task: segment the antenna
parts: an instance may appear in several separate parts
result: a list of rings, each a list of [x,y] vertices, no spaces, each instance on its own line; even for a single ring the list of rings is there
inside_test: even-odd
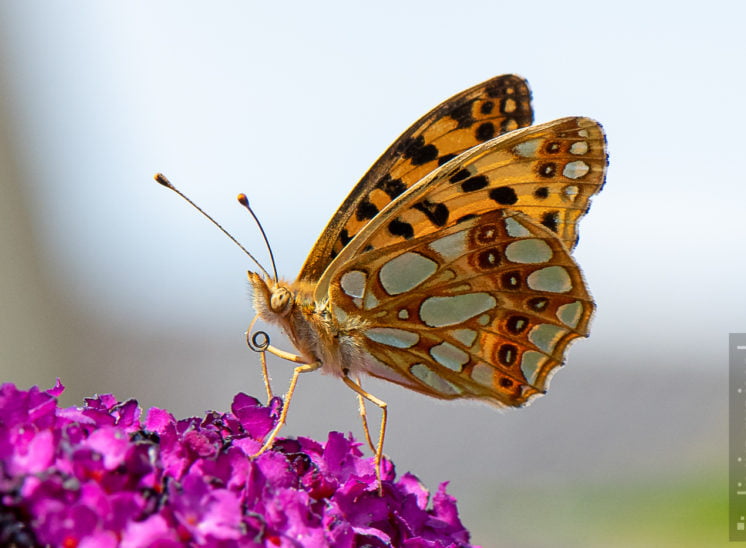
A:
[[[237,197],[239,203],[249,211],[256,223],[262,235],[270,256],[270,258],[274,274],[274,281],[278,283],[278,278],[275,260],[272,249],[262,225],[250,206],[247,198],[245,194],[241,193]]]
[[[177,194],[203,215],[219,229],[245,253],[260,269],[266,278],[270,278],[270,275],[251,253],[214,219],[183,193],[179,190],[161,173],[157,173],[154,178],[157,182],[173,191]],[[273,267],[275,274],[274,280],[277,281],[276,267],[274,269],[274,259],[271,255]],[[261,231],[266,243],[267,240],[263,230]]]

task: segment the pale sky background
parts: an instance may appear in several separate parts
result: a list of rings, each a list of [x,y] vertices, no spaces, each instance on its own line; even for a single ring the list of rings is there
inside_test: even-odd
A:
[[[180,417],[227,409],[234,393],[263,394],[257,356],[247,350],[242,334],[252,317],[244,271],[252,266],[235,246],[178,198],[151,180],[161,170],[266,263],[259,233],[234,197],[245,191],[270,236],[281,275],[293,279],[321,229],[354,184],[385,148],[419,116],[455,93],[500,73],[518,73],[530,81],[537,123],[575,114],[599,119],[607,132],[611,162],[606,185],[582,223],[576,255],[598,305],[590,339],[575,342],[549,393],[526,410],[498,413],[483,405],[441,403],[383,383],[367,383],[368,389],[390,403],[390,430],[385,449],[402,473],[410,469],[433,489],[449,478],[475,542],[492,547],[508,527],[506,516],[523,513],[499,493],[524,488],[560,505],[568,482],[687,477],[706,467],[724,482],[727,444],[727,334],[746,330],[744,289],[746,204],[744,75],[746,3],[714,2],[378,2],[368,7],[349,2],[4,2],[0,4],[0,100],[2,188],[0,379],[23,385],[51,386],[59,375],[68,388],[61,401],[69,406],[98,391],[167,408]],[[336,379],[313,375],[301,379],[285,433],[323,438],[330,429],[361,434],[354,395]],[[277,391],[284,391],[290,366],[278,362],[272,367]],[[557,545],[539,535],[525,546]]]

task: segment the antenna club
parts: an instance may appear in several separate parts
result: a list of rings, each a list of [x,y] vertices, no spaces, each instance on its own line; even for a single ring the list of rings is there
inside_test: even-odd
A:
[[[174,188],[172,184],[170,182],[166,177],[166,176],[161,173],[156,173],[154,177],[155,180],[160,184],[166,187],[170,188]]]
[[[203,215],[241,249],[260,269],[266,278],[270,278],[268,273],[249,251],[244,248],[236,239],[208,214],[189,198],[170,183],[168,179],[161,173],[157,173],[154,178],[158,183],[172,190],[198,211]],[[273,271],[275,275],[273,280],[277,281],[277,276],[274,258],[270,248],[270,257],[272,261]],[[244,195],[242,195],[246,203],[245,205],[256,221],[256,217],[248,205],[248,201]],[[266,236],[260,224],[259,226],[260,230],[265,241],[268,245]]]
[[[249,203],[248,199],[246,195],[242,193],[238,194],[237,199],[240,204],[245,207],[249,207]]]

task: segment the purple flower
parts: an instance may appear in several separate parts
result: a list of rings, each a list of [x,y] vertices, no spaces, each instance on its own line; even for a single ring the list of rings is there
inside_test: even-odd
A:
[[[56,398],[65,389],[59,382],[47,392],[34,387],[25,392],[8,383],[0,386],[0,545],[32,546],[47,545],[69,548],[108,547],[166,547],[190,545],[220,548],[273,546],[284,547],[381,547],[436,548],[469,546],[469,535],[459,520],[455,499],[447,494],[444,482],[432,498],[415,476],[407,473],[397,479],[393,465],[386,459],[382,464],[383,494],[379,494],[372,457],[363,457],[358,441],[332,431],[324,444],[307,438],[277,439],[272,449],[253,459],[265,436],[275,427],[283,402],[276,397],[266,407],[245,393],[236,395],[229,413],[208,412],[204,418],[176,419],[164,409],[150,408],[141,421],[141,410],[134,400],[119,402],[110,394],[87,399],[81,408],[58,408]]]

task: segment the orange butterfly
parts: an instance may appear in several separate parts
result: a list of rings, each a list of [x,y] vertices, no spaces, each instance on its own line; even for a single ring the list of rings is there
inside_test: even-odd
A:
[[[248,273],[257,317],[282,327],[299,353],[294,355],[267,344],[260,348],[297,364],[277,427],[268,436],[258,455],[269,448],[282,427],[299,375],[319,369],[340,377],[359,397],[366,438],[374,452],[378,483],[387,418],[387,404],[361,388],[361,375],[368,374],[440,399],[472,398],[503,406],[520,406],[546,391],[551,374],[562,363],[567,345],[577,337],[586,336],[594,305],[571,253],[577,242],[577,222],[588,210],[591,196],[603,187],[607,162],[605,137],[601,125],[587,118],[571,117],[533,126],[528,83],[516,76],[504,74],[451,97],[415,123],[379,159],[347,197],[313,247],[296,281],[287,283],[267,274]],[[363,399],[383,410],[377,443],[373,444],[368,430]],[[271,397],[263,352],[264,379]],[[160,174],[158,182],[171,186]]]

